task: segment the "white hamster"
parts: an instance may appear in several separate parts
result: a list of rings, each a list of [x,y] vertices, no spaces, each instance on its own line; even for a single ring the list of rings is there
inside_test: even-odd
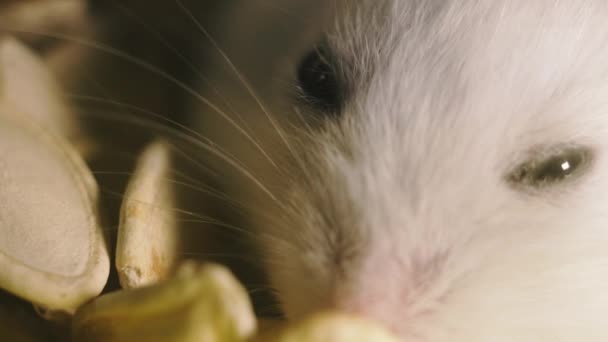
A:
[[[225,190],[247,209],[247,222],[255,233],[270,281],[288,319],[327,309],[343,310],[381,321],[408,342],[569,341],[608,341],[608,163],[605,157],[608,146],[608,2],[599,0],[359,0],[327,2],[324,9],[309,10],[321,16],[331,12],[331,23],[300,39],[301,44],[285,51],[291,62],[272,64],[292,77],[292,83],[277,81],[277,86],[264,93],[255,84],[232,83],[247,101],[230,120],[209,109],[199,109],[199,130],[224,150],[236,163],[219,163]],[[282,95],[280,106],[266,100]],[[245,46],[248,38],[265,33],[251,33],[240,41]],[[230,101],[239,102],[227,92],[219,92]]]

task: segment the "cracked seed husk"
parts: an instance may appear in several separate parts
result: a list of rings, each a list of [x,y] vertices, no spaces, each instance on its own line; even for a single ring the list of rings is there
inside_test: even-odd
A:
[[[170,152],[169,146],[164,142],[154,142],[145,149],[139,159],[134,173],[127,188],[121,210],[121,215],[117,243],[116,265],[119,275],[120,282],[123,288],[133,288],[153,284],[166,278],[174,268],[178,253],[178,232],[173,190],[173,185],[170,180],[171,175]]]

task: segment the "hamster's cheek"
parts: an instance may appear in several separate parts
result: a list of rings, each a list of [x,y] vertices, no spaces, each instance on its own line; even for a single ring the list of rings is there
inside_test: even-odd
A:
[[[605,341],[608,336],[608,327],[603,320],[608,313],[608,257],[605,246],[608,242],[607,234],[599,224],[579,231],[565,227],[555,227],[554,234],[532,232],[512,234],[508,237],[491,241],[478,241],[478,245],[470,245],[471,251],[486,251],[481,255],[477,255],[477,263],[453,283],[448,293],[430,316],[413,323],[413,328],[431,342],[454,341],[483,342],[493,341]],[[458,258],[460,263],[473,262],[474,252],[466,252]]]

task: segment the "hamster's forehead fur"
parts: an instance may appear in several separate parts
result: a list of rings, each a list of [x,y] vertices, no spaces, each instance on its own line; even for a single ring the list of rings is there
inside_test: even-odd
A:
[[[604,24],[608,9],[608,3],[601,1],[559,1],[553,0],[523,1],[440,1],[419,0],[415,1],[361,1],[356,5],[349,2],[337,20],[336,29],[328,34],[344,78],[352,90],[340,120],[321,140],[324,144],[345,148],[360,157],[385,155],[388,168],[400,173],[401,183],[411,176],[410,185],[422,185],[430,194],[429,177],[445,177],[442,171],[454,172],[463,161],[490,168],[492,172],[505,172],[521,155],[540,146],[574,143],[602,144],[606,141],[605,94],[608,87],[608,25]],[[380,165],[376,163],[361,162],[363,166]]]
[[[608,167],[603,155],[608,144],[608,1],[519,0],[395,0],[344,2],[333,30],[328,33],[329,44],[338,61],[340,73],[353,89],[340,116],[317,133],[303,152],[308,169],[301,176],[308,179],[285,188],[285,199],[291,209],[280,214],[282,224],[265,230],[274,236],[269,274],[288,315],[296,316],[329,306],[356,311],[383,320],[408,341],[603,341],[608,339],[608,329],[603,321],[608,313],[608,253],[605,248],[608,244]],[[595,160],[580,180],[530,195],[509,187],[503,179],[507,172],[536,149],[570,144],[591,148]]]
[[[358,87],[359,92],[352,102],[359,104],[369,103],[370,108],[367,112],[383,112],[400,116],[394,120],[413,122],[415,118],[434,112],[443,122],[457,115],[460,109],[480,115],[481,119],[501,116],[487,113],[482,106],[496,107],[508,104],[508,110],[515,111],[519,106],[540,107],[571,90],[576,93],[579,83],[587,90],[590,82],[595,81],[594,87],[601,87],[608,67],[603,67],[608,45],[608,32],[604,23],[608,5],[605,1],[559,1],[553,0],[523,1],[483,1],[475,0],[453,1],[384,1],[370,1],[348,2],[337,20],[336,29],[329,34],[334,50],[342,61],[344,73],[350,87]],[[540,115],[542,111],[526,110],[531,115]],[[378,104],[394,108],[377,108]]]

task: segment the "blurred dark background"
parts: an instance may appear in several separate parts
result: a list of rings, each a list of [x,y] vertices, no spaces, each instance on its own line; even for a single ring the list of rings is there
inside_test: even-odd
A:
[[[313,44],[331,2],[322,0],[19,0],[0,0],[0,37],[9,35],[17,37],[32,48],[53,71],[62,87],[83,133],[90,143],[85,156],[100,185],[103,226],[108,233],[110,245],[114,245],[119,211],[125,186],[139,152],[150,141],[159,137],[169,139],[185,155],[197,155],[198,150],[178,139],[184,126],[191,127],[194,117],[211,110],[203,104],[192,106],[197,94],[203,95],[222,108],[235,111],[255,104],[225,59],[224,53],[263,100],[273,99],[289,85],[297,55]],[[192,222],[184,225],[183,258],[227,264],[248,287],[259,315],[273,317],[280,315],[270,293],[262,290],[266,284],[249,242],[216,225]],[[47,322],[37,317],[31,305],[0,291],[0,341],[62,341],[67,339],[70,326],[65,322]],[[221,219],[229,215],[231,221],[238,221],[234,213],[198,192],[181,191],[178,207],[183,211],[210,215]],[[175,155],[175,170],[199,180],[199,174],[191,172],[192,162]],[[116,275],[113,271],[105,292],[119,289]]]

